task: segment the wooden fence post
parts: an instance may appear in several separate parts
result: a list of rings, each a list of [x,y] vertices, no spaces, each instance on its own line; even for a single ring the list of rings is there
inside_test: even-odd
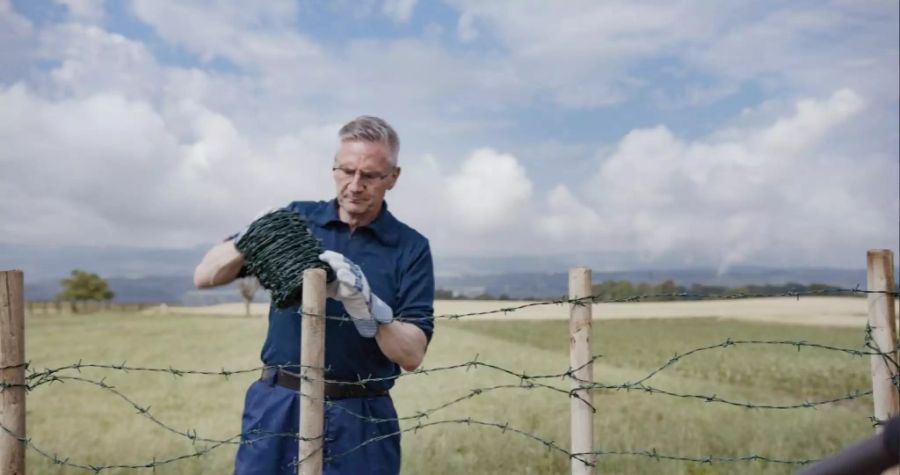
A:
[[[592,302],[588,300],[584,302],[572,303],[570,309],[570,367],[575,371],[571,383],[573,394],[570,399],[571,425],[571,436],[570,453],[575,454],[585,454],[571,458],[571,474],[576,475],[590,475],[593,471],[593,418],[592,389],[578,389],[593,383],[592,346]],[[577,267],[569,270],[569,299],[577,299],[591,296],[592,278],[591,268]]]
[[[882,353],[890,354],[895,362],[898,353],[896,345],[897,337],[895,295],[881,293],[869,293],[868,298],[868,321],[873,342]],[[900,392],[894,382],[898,376],[895,368],[883,356],[873,355],[871,359],[874,411],[874,417],[881,422],[900,414]],[[893,253],[889,250],[869,250],[867,254],[867,289],[871,291],[894,292],[894,275]]]
[[[18,270],[0,271],[0,384],[0,425],[0,473],[7,475],[25,475],[25,444],[22,440],[26,435],[25,412],[26,397],[25,388],[24,289],[23,271]]]
[[[299,439],[299,455],[298,474],[303,475],[321,475],[323,466],[324,422],[324,386],[326,305],[326,272],[321,269],[308,269],[303,274],[302,309],[301,366]]]

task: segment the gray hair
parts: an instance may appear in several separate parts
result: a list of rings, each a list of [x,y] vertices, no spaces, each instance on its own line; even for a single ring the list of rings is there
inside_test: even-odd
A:
[[[396,166],[399,152],[399,139],[397,133],[387,122],[380,118],[371,116],[360,116],[343,126],[340,130],[338,135],[341,142],[357,141],[375,143],[381,143],[385,145],[389,148],[391,165]]]

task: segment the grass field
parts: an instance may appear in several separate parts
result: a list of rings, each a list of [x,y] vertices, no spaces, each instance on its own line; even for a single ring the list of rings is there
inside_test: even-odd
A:
[[[608,451],[637,451],[655,449],[660,453],[689,457],[758,455],[781,459],[819,458],[871,433],[871,397],[809,409],[783,410],[750,409],[634,391],[599,391],[594,394],[596,448]],[[27,319],[27,357],[35,369],[68,365],[78,361],[203,370],[255,368],[266,325],[265,319],[224,316],[132,314],[37,316]],[[870,387],[868,359],[822,350],[764,346],[742,346],[699,353],[676,363],[646,383],[675,393],[711,395],[735,401],[782,405],[835,398]],[[156,425],[110,391],[74,380],[37,387],[28,397],[28,435],[36,446],[76,463],[97,465],[140,464],[193,453],[209,444],[191,442]],[[668,361],[674,354],[732,339],[797,340],[861,349],[863,328],[776,324],[712,318],[604,320],[595,324],[595,380],[612,385],[637,380]],[[549,389],[497,389],[439,410],[433,409],[480,388],[519,383],[519,378],[486,368],[466,368],[401,378],[392,392],[401,417],[428,411],[423,423],[469,418],[508,426],[567,447],[569,399]],[[83,369],[68,375],[104,380],[169,426],[210,439],[227,439],[239,433],[244,390],[256,375],[195,376]],[[428,427],[403,435],[404,473],[567,473],[568,458],[532,438],[493,427],[452,423]],[[440,320],[425,364],[428,369],[477,360],[533,375],[564,372],[568,365],[567,322],[558,320],[470,321]],[[718,464],[660,461],[637,456],[607,455],[598,459],[601,473],[790,473],[797,467],[761,462]],[[157,474],[230,473],[235,446],[227,444],[202,456],[157,467]],[[28,451],[29,473],[83,473],[58,467],[32,450]],[[555,378],[547,382],[563,389],[569,383]],[[401,426],[413,427],[416,421],[407,419]]]
[[[852,297],[805,297],[800,300],[790,297],[760,299],[689,301],[623,303],[602,303],[593,305],[594,320],[662,318],[717,318],[804,325],[855,327],[860,328],[865,326],[867,315],[865,299]],[[435,315],[468,314],[520,306],[535,303],[530,301],[448,300],[435,301]],[[541,305],[524,308],[514,312],[498,313],[467,317],[466,320],[505,320],[514,319],[541,320],[568,319],[568,305]],[[175,311],[188,314],[207,315],[237,316],[245,314],[244,304],[230,303],[204,307],[152,308],[143,311],[148,314]],[[267,315],[268,304],[251,304],[251,313],[260,316]]]

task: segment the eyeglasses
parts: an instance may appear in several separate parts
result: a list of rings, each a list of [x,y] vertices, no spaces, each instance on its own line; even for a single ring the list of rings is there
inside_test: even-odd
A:
[[[393,174],[393,170],[385,174],[381,174],[374,172],[365,172],[360,170],[334,166],[332,169],[335,174],[339,179],[344,180],[350,179],[351,181],[358,173],[359,177],[359,183],[365,185],[369,185],[385,179]]]

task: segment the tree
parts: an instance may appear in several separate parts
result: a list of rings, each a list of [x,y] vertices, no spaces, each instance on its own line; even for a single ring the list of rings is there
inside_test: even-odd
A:
[[[62,291],[56,296],[56,300],[67,301],[71,303],[72,311],[77,313],[77,308],[76,303],[80,301],[107,301],[112,299],[115,294],[109,287],[107,282],[97,274],[83,271],[77,269],[72,271],[70,277],[61,280]]]
[[[435,290],[435,300],[449,300],[455,298],[453,291],[439,288]]]
[[[237,285],[245,304],[245,314],[247,317],[251,317],[250,310],[250,306],[255,294],[260,287],[260,283],[256,277],[246,277],[237,280]]]

